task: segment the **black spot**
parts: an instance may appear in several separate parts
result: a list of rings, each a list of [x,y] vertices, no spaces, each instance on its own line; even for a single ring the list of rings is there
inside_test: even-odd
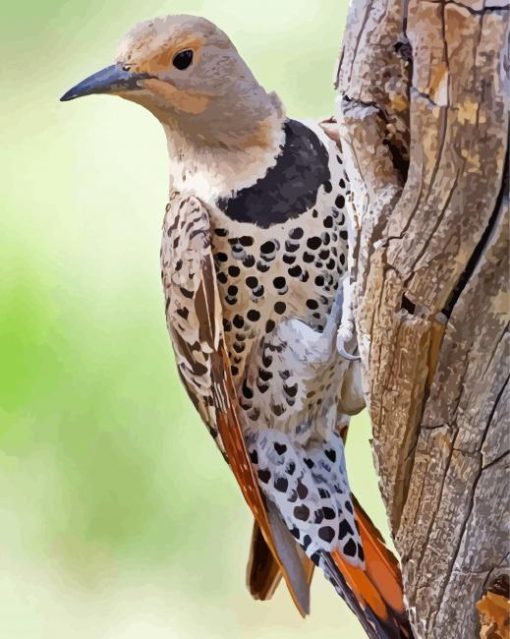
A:
[[[309,535],[305,535],[302,542],[302,546],[305,551],[306,551],[309,546],[311,542],[311,538]]]
[[[268,380],[272,379],[273,375],[271,372],[261,368],[259,368],[258,374],[261,379],[265,382],[270,381]]]
[[[341,239],[346,240],[344,241],[348,240],[348,232],[343,230],[339,233]]]
[[[287,478],[283,477],[280,477],[276,479],[274,483],[275,489],[279,491],[284,493],[287,491],[288,487],[288,482]]]
[[[239,238],[239,240],[240,244],[244,247],[248,247],[252,245],[253,245],[254,241],[253,237],[249,236],[243,236]]]
[[[261,384],[257,383],[257,387],[258,389],[261,393],[265,393],[269,388],[270,387],[266,384]]]
[[[302,274],[302,270],[299,264],[288,269],[288,273],[293,277],[298,277]]]
[[[262,482],[267,484],[271,477],[271,474],[269,470],[265,469],[259,469],[257,472],[258,477]]]
[[[318,275],[315,279],[315,285],[320,287],[324,286],[324,278],[322,275]]]
[[[215,254],[215,259],[220,262],[225,262],[228,260],[228,256],[224,253],[223,252],[219,252]]]
[[[291,386],[284,385],[284,389],[285,393],[291,397],[295,397],[297,393],[298,388],[298,384],[297,383]]]
[[[338,537],[339,539],[343,539],[347,534],[352,535],[355,533],[354,532],[348,521],[346,519],[342,519],[339,526],[339,533]]]
[[[230,285],[227,290],[229,296],[236,296],[238,292],[238,287],[234,285]]]
[[[325,519],[331,520],[336,518],[336,514],[334,509],[330,507],[324,507],[323,506],[322,511],[323,512]]]
[[[263,273],[269,271],[270,267],[269,265],[264,263],[260,261],[258,261],[257,264],[257,269],[261,272]]]
[[[228,332],[231,331],[232,327],[231,323],[228,320],[224,319],[223,322],[223,327],[224,331]]]
[[[316,510],[314,514],[314,523],[317,525],[321,524],[324,518],[324,516],[321,508],[320,510]]]
[[[284,254],[282,259],[285,263],[290,265],[294,263],[296,260],[296,256]]]
[[[277,277],[273,279],[273,284],[275,288],[280,290],[286,287],[286,281],[284,277],[280,276]]]
[[[258,464],[258,454],[256,450],[254,449],[250,451],[249,450],[249,455],[250,461],[254,464]]]
[[[253,276],[250,276],[246,278],[246,283],[249,288],[253,289],[257,287],[258,286],[258,282],[257,278]]]
[[[279,372],[281,379],[285,381],[286,380],[290,377],[290,371],[286,370],[283,370]]]
[[[300,532],[298,528],[294,526],[291,530],[290,528],[290,533],[297,539],[299,540],[300,534]]]
[[[254,309],[250,309],[247,313],[247,317],[251,322],[255,322],[259,320],[260,318],[260,312]]]
[[[293,511],[294,516],[298,519],[302,521],[307,521],[309,517],[310,513],[309,509],[306,505],[302,504],[297,506],[296,506]]]
[[[290,462],[286,468],[285,471],[287,474],[292,475],[294,474],[296,467],[295,463],[294,462]]]
[[[270,241],[267,241],[261,245],[260,250],[262,254],[270,254],[276,251],[276,247],[274,242],[269,240]]]
[[[358,553],[359,560],[363,562],[365,557],[364,556],[364,552],[362,546],[359,544],[357,545]]]
[[[350,513],[353,514],[353,509],[352,504],[348,501],[346,501],[345,506],[346,510]]]
[[[231,368],[231,372],[233,376],[237,376],[239,372],[239,370],[237,366],[232,365]]]
[[[275,327],[275,322],[272,320],[268,320],[266,323],[265,329],[266,333],[270,333]]]
[[[336,453],[334,449],[326,449],[325,452],[326,457],[333,463],[336,461]]]
[[[335,260],[334,259],[330,259],[327,263],[326,266],[329,270],[333,270],[335,268],[336,264]]]
[[[327,542],[331,542],[335,535],[335,533],[334,529],[330,526],[323,526],[319,528],[318,534],[320,538]]]
[[[345,204],[345,200],[344,196],[340,194],[340,195],[337,196],[335,200],[335,205],[340,209],[342,209],[343,208]]]
[[[235,266],[236,265],[232,265],[228,267],[228,272],[231,277],[237,277],[240,275],[240,271],[239,267]]]
[[[245,398],[246,397],[248,399],[252,399],[253,397],[253,391],[247,386],[246,381],[244,381],[242,387],[242,392]]]
[[[193,298],[194,294],[194,292],[188,290],[183,287],[180,287],[179,289],[182,295],[185,297],[189,299]]]
[[[319,252],[319,258],[322,260],[324,260],[328,258],[330,254],[330,252],[328,249],[324,249]]]
[[[317,250],[321,244],[322,243],[321,238],[317,236],[313,236],[307,240],[307,246],[312,250]]]
[[[285,244],[285,248],[288,252],[292,253],[296,252],[299,248],[300,245],[297,243],[292,243],[288,241],[286,241]]]
[[[287,446],[278,442],[274,442],[274,448],[276,452],[280,455],[284,454],[287,450]]]
[[[306,302],[306,306],[311,310],[316,310],[318,307],[318,303],[316,300],[312,299],[308,299]]]
[[[307,497],[308,493],[309,492],[307,487],[300,481],[302,480],[298,480],[297,488],[297,492],[300,499],[304,499]]]
[[[297,492],[294,490],[293,489],[287,499],[288,502],[291,503],[295,503],[297,500]]]
[[[314,552],[310,557],[311,561],[317,566],[319,565],[320,559],[321,556],[319,552]]]
[[[304,234],[304,232],[302,228],[301,227],[297,227],[292,229],[289,231],[289,236],[291,239],[298,240],[302,238]]]
[[[330,193],[332,190],[332,185],[330,181],[328,179],[323,185],[324,189],[326,193]]]
[[[333,226],[333,218],[330,216],[328,216],[324,219],[323,224],[325,228],[332,228]]]
[[[186,308],[180,308],[176,311],[179,316],[185,320],[187,320],[189,314],[189,310]]]
[[[243,260],[243,266],[249,268],[255,265],[255,258],[251,255],[247,255]]]
[[[264,294],[265,289],[264,288],[262,285],[260,285],[254,290],[253,291],[253,295],[256,297],[262,297]]]
[[[280,301],[279,301],[275,303],[274,308],[275,312],[281,315],[282,314],[284,313],[286,309],[286,305],[284,302]]]
[[[214,231],[217,236],[221,237],[225,237],[228,235],[228,231],[226,229],[220,228],[216,228]]]
[[[313,262],[315,258],[314,255],[311,254],[305,251],[303,254],[303,258],[304,262],[308,263],[312,263]]]
[[[315,208],[312,213],[312,217],[315,218],[319,217],[318,216],[318,212]]]
[[[264,354],[262,358],[262,362],[265,367],[267,367],[271,366],[273,360],[271,356],[270,355],[266,355]]]
[[[329,233],[323,233],[321,236],[323,244],[327,246],[328,245],[330,244],[330,237]]]
[[[271,409],[273,413],[277,416],[281,416],[285,411],[285,407],[284,406],[280,404],[275,404],[277,405],[271,405]]]
[[[339,181],[339,184],[340,188],[345,188],[346,186],[345,180],[342,177]]]
[[[245,345],[234,341],[233,348],[236,353],[240,353],[244,352],[245,348]]]
[[[233,319],[232,321],[233,325],[237,328],[242,328],[244,325],[244,318],[237,314],[236,314]]]
[[[349,541],[344,545],[343,550],[344,554],[351,557],[355,557],[356,555],[356,550],[357,550],[355,542],[351,539],[349,539]]]
[[[226,284],[228,280],[227,276],[225,273],[221,272],[217,274],[217,278],[220,283],[222,284]]]
[[[307,466],[308,468],[312,469],[315,465],[312,459],[306,458],[304,458],[304,462]],[[322,489],[319,489],[319,493],[320,491]]]
[[[326,499],[331,497],[331,493],[326,489],[322,488],[319,488],[318,490],[320,498]]]

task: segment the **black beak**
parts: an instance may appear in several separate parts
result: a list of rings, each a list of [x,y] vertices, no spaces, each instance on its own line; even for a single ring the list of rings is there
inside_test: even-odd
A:
[[[105,68],[88,77],[65,93],[60,99],[60,101],[68,101],[80,97],[92,94],[113,93],[124,92],[143,88],[139,85],[139,81],[150,77],[147,73],[139,74],[124,70],[121,65],[117,64]]]

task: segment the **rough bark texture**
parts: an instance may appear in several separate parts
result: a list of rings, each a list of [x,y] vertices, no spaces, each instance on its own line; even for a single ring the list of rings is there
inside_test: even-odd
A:
[[[348,175],[353,187],[353,209],[357,237],[351,258],[355,314],[368,404],[373,426],[374,450],[383,496],[402,563],[407,598],[416,635],[425,638],[473,638],[481,635],[476,605],[494,580],[508,569],[508,457],[509,343],[508,278],[509,214],[506,158],[508,151],[508,6],[497,0],[352,0],[338,71],[338,119]]]

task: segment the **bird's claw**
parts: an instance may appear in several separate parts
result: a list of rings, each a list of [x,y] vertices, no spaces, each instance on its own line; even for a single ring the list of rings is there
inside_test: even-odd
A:
[[[362,358],[357,354],[352,354],[348,352],[345,346],[346,340],[343,335],[339,334],[337,338],[337,351],[342,357],[348,361],[358,361]]]

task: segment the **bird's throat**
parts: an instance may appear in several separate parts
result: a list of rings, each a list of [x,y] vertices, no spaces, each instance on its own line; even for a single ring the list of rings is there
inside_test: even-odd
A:
[[[170,176],[174,188],[180,191],[190,191],[205,201],[215,201],[219,198],[228,196],[254,183],[265,175],[275,163],[285,139],[284,126],[284,114],[275,109],[260,119],[252,119],[249,125],[240,129],[236,123],[235,118],[218,123],[216,127],[202,127],[198,117],[194,123],[191,118],[187,119],[184,127],[182,120],[163,124],[166,133],[170,167]]]

